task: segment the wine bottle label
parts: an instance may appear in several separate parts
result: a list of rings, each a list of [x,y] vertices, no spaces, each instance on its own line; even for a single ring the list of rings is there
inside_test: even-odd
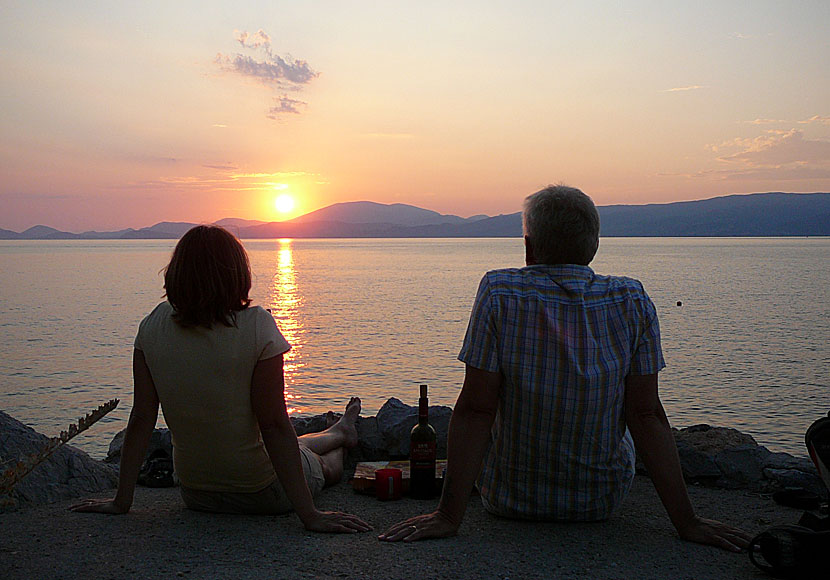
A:
[[[417,466],[424,466],[425,463],[432,464],[434,463],[436,456],[436,441],[430,441],[428,442],[413,442],[410,451],[410,460]]]

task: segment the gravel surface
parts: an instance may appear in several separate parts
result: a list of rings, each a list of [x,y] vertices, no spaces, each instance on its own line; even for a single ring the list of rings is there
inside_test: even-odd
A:
[[[374,532],[349,535],[322,535],[305,531],[294,514],[279,517],[215,515],[186,510],[176,489],[138,488],[132,511],[123,517],[68,512],[71,501],[0,515],[0,575],[7,580],[39,578],[350,578],[620,578],[723,579],[766,578],[753,567],[745,553],[737,554],[681,541],[676,535],[648,479],[639,475],[627,500],[619,512],[607,522],[587,524],[530,523],[500,519],[485,513],[477,497],[471,498],[465,521],[456,537],[408,544],[379,543],[375,535],[400,519],[431,509],[437,501],[402,500],[388,503],[354,493],[346,482],[324,491],[317,503],[321,509],[338,509],[357,514],[376,527]],[[797,522],[800,511],[777,506],[769,497],[744,492],[691,487],[690,493],[699,515],[734,524],[754,534],[773,524]]]

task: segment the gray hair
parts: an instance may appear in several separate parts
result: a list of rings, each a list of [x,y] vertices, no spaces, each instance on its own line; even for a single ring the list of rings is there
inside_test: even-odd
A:
[[[595,255],[598,248],[600,224],[598,212],[592,200],[588,196],[578,189],[562,185],[550,186],[527,197],[524,202],[523,221],[524,232],[537,263],[542,264],[573,264],[588,265]]]

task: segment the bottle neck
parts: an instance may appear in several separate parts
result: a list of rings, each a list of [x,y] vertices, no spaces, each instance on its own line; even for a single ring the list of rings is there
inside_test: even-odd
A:
[[[422,396],[419,400],[419,412],[418,416],[419,420],[419,424],[428,424],[428,398]]]

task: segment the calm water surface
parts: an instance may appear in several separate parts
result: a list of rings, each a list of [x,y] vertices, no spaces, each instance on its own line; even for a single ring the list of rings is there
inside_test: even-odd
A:
[[[593,267],[598,273],[628,275],[641,279],[659,310],[667,368],[660,374],[662,399],[673,424],[682,427],[700,422],[743,429],[772,449],[803,455],[803,432],[811,422],[830,408],[830,307],[828,301],[830,238],[769,239],[603,238]],[[309,414],[341,408],[352,394],[363,398],[365,414],[373,414],[391,395],[415,405],[418,383],[430,383],[432,403],[453,405],[463,378],[463,365],[456,360],[479,279],[485,270],[524,264],[521,239],[245,240],[254,272],[253,299],[271,310],[292,348],[286,359],[287,390],[292,414]],[[174,241],[134,240],[128,241],[0,241],[0,408],[46,434],[55,435],[82,414],[114,396],[123,400],[116,411],[72,441],[95,456],[103,456],[113,435],[125,426],[131,403],[131,346],[139,322],[163,297],[161,270],[173,249]]]

